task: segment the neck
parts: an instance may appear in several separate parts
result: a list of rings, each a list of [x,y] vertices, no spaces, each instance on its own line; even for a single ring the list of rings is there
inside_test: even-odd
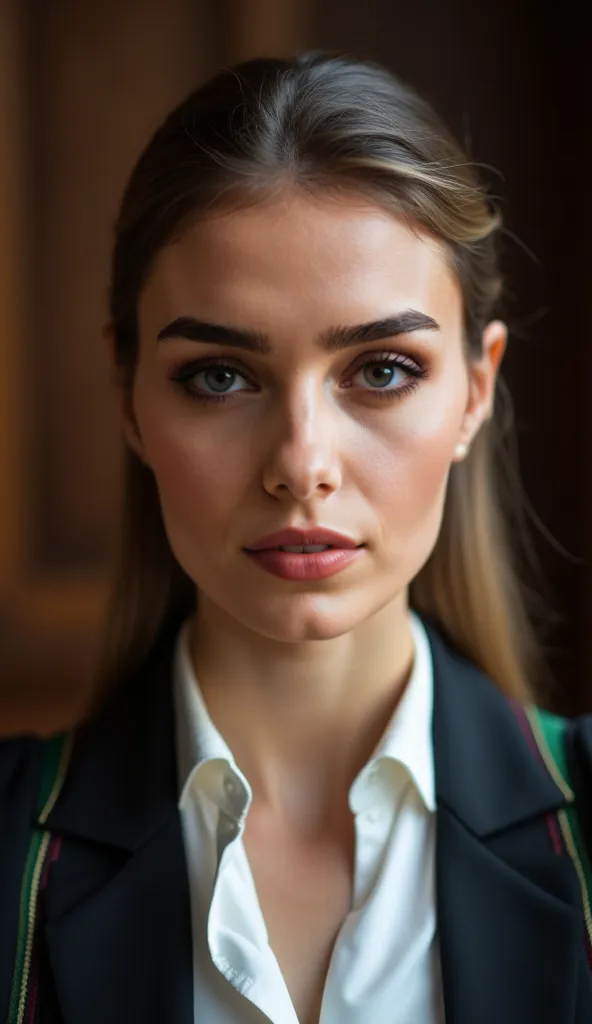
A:
[[[403,594],[353,631],[330,640],[289,644],[254,635],[210,605],[201,601],[190,635],[192,661],[212,720],[225,739],[253,791],[253,805],[280,820],[303,823],[311,830],[346,812],[350,785],[377,745],[405,687],[413,663],[413,645],[406,600]]]

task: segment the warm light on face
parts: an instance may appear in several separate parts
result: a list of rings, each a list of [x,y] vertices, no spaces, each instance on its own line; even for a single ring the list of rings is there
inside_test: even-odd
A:
[[[202,220],[159,254],[139,303],[140,351],[133,400],[144,451],[156,477],[167,532],[176,557],[206,598],[248,630],[283,641],[342,635],[401,595],[428,557],[438,536],[449,469],[470,396],[470,377],[462,348],[462,295],[440,247],[425,234],[410,232],[397,217],[355,198],[317,200],[292,192],[276,202]],[[363,553],[342,571],[321,580],[301,581],[281,579],[264,571],[243,552],[253,540],[288,526],[313,524],[333,529],[364,545]]]

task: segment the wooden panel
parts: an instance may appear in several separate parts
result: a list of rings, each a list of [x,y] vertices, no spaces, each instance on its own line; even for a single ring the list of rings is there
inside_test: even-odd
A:
[[[64,0],[47,6],[35,23],[40,52],[38,77],[40,161],[44,169],[39,191],[38,296],[31,367],[35,394],[35,496],[44,516],[35,518],[36,548],[40,560],[63,566],[102,562],[110,540],[119,462],[119,437],[100,332],[106,313],[106,291],[113,219],[124,181],[139,150],[162,115],[196,83],[199,60],[199,37],[195,6],[186,0],[171,5],[161,0],[131,0],[83,6],[74,0]]]
[[[6,0],[0,7],[0,303],[2,309],[0,410],[0,731],[6,731],[7,714],[14,725],[37,693],[36,707],[54,699],[77,700],[88,681],[104,602],[107,566],[116,526],[120,456],[119,424],[100,330],[106,319],[108,270],[113,221],[124,184],[139,151],[165,113],[214,69],[209,60],[207,4],[188,0],[104,0],[99,6],[61,0],[27,6],[18,0]]]
[[[23,58],[20,45],[22,33],[21,6],[17,0],[6,0],[0,6],[0,211],[0,308],[2,312],[2,328],[0,332],[0,503],[0,608],[8,602],[15,578],[20,575],[24,552],[22,492],[19,485],[22,460],[22,413],[18,399],[20,378],[23,310],[22,278],[23,260],[22,233],[24,202],[22,186],[23,164]]]
[[[232,62],[260,56],[288,56],[310,44],[310,32],[312,0],[230,0],[229,11],[227,43],[229,58]]]

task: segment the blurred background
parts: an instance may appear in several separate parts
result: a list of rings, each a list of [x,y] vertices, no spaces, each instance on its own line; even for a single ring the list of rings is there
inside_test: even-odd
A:
[[[512,337],[503,372],[514,399],[520,463],[526,492],[539,523],[533,536],[548,584],[551,614],[542,638],[556,683],[547,705],[569,714],[592,709],[592,296],[592,220],[589,179],[591,85],[584,7],[544,5],[525,0],[134,0],[0,0],[0,732],[52,729],[73,719],[86,697],[105,593],[106,571],[113,543],[119,483],[119,430],[101,329],[106,317],[106,289],[112,226],[122,188],[140,150],[167,110],[222,65],[258,55],[288,55],[296,49],[322,47],[380,60],[426,96],[479,163],[502,206],[507,230],[503,261],[507,285],[506,314]]]

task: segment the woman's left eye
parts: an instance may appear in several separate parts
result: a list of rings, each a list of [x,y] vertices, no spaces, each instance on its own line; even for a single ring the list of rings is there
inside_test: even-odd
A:
[[[414,362],[403,356],[387,355],[372,359],[368,359],[364,362],[350,379],[353,383],[357,379],[356,386],[360,386],[367,390],[391,394],[417,386],[419,380],[426,375],[425,371]]]

